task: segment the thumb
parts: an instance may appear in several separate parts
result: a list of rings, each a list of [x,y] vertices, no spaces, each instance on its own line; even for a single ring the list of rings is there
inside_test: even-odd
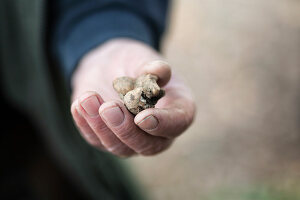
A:
[[[152,74],[158,76],[158,80],[157,82],[160,87],[161,87],[167,84],[169,81],[171,77],[171,69],[170,65],[166,62],[161,60],[153,60],[155,61],[151,61],[143,65],[140,69],[138,73],[138,75],[147,74]]]

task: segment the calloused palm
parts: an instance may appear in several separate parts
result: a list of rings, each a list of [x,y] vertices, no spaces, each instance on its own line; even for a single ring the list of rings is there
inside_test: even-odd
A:
[[[114,39],[89,52],[81,61],[72,78],[72,88],[73,90],[71,111],[75,122],[83,137],[92,145],[100,149],[108,151],[119,156],[130,156],[137,153],[144,155],[153,155],[164,150],[169,147],[175,137],[179,135],[192,123],[195,112],[195,104],[188,87],[173,74],[171,76],[171,68],[161,57],[156,51],[143,43],[127,39]],[[150,73],[159,76],[158,84],[166,89],[166,94],[158,103],[155,108],[144,110],[134,117],[124,106],[112,86],[112,81],[116,78],[122,76],[136,77],[145,73]]]

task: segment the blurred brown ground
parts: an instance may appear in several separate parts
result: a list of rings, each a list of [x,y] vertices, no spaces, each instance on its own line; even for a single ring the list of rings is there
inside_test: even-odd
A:
[[[213,199],[210,195],[226,188],[234,192],[251,188],[270,188],[289,193],[300,198],[300,0],[253,0],[249,1],[233,0],[180,0],[174,1],[170,21],[170,25],[163,48],[163,53],[174,68],[186,81],[193,89],[198,106],[198,114],[191,128],[178,138],[172,147],[167,151],[157,156],[144,158],[140,157],[129,159],[130,164],[138,174],[139,178],[146,188],[152,199],[162,200],[169,199]]]

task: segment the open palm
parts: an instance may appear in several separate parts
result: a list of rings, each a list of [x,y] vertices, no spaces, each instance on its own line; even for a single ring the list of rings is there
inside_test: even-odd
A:
[[[149,155],[153,155],[162,151],[169,147],[175,137],[179,135],[192,123],[195,112],[195,104],[187,86],[173,74],[171,76],[171,68],[160,56],[157,52],[145,44],[135,41],[127,39],[114,39],[88,53],[81,61],[72,78],[72,102],[71,110],[74,120],[82,135],[90,144],[100,149],[105,150],[122,157],[126,157],[136,154]],[[156,108],[144,110],[134,117],[124,106],[112,86],[112,82],[115,78],[123,76],[129,76],[134,78],[146,73],[156,74],[159,77],[158,84],[165,87],[166,95],[157,103]]]

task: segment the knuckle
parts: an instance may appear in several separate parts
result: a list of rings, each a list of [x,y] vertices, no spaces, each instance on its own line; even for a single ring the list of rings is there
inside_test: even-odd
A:
[[[123,158],[128,158],[134,155],[135,153],[132,151],[128,152],[125,152],[121,154],[118,155],[118,157]]]
[[[92,146],[98,148],[100,145],[101,147],[101,144],[99,140],[91,139],[86,139],[87,142]]]
[[[77,126],[85,128],[85,127],[89,126],[85,120],[81,119],[77,119],[76,121],[75,119]]]
[[[107,148],[108,151],[117,156],[124,158],[132,156],[134,153],[134,151],[123,144],[121,143],[118,144],[112,147]]]
[[[146,156],[150,156],[158,154],[164,151],[170,146],[171,142],[171,140],[170,140],[164,139],[166,140],[160,140],[155,143],[154,143],[151,145],[149,145],[140,152],[140,154]]]
[[[97,136],[93,133],[82,132],[83,135],[85,139],[92,140],[99,140]]]
[[[192,123],[194,119],[195,112],[193,107],[195,107],[192,104],[194,103],[189,104],[191,105],[191,108],[186,109],[182,109],[180,110],[180,114],[182,121],[182,125],[181,129],[184,130],[188,128]]]
[[[104,122],[100,121],[97,122],[92,124],[94,125],[91,126],[92,130],[93,128],[96,132],[100,133],[103,133],[108,131],[110,130]]]
[[[163,151],[165,149],[154,147],[156,148],[152,148],[147,150],[142,151],[140,154],[144,156],[152,156],[157,154]]]
[[[83,138],[88,142],[91,146],[96,147],[102,146],[100,141],[97,136],[93,133],[82,133]]]
[[[133,137],[134,137],[135,134],[133,134],[137,131],[135,127],[130,124],[127,124],[123,126],[118,128],[115,132],[117,132],[118,136],[124,140],[127,140]]]

